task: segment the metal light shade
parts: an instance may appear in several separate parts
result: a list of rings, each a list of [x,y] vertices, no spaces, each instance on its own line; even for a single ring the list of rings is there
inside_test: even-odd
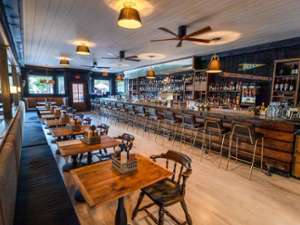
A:
[[[118,74],[116,77],[116,80],[121,81],[123,80],[123,78],[122,74]]]
[[[82,55],[90,55],[90,51],[88,47],[89,46],[82,45],[78,45],[76,48],[76,53]]]
[[[220,59],[216,54],[212,56],[210,62],[208,66],[208,70],[205,72],[210,73],[220,73],[222,72],[221,68],[221,64]]]
[[[60,59],[60,65],[68,66],[70,63],[68,59]]]
[[[147,70],[146,78],[149,79],[155,79],[156,75],[154,70],[155,69],[151,68]]]
[[[121,27],[129,29],[137,29],[141,27],[142,25],[141,19],[139,14],[138,10],[135,9],[130,7],[125,7],[121,9],[118,20],[118,25]]]

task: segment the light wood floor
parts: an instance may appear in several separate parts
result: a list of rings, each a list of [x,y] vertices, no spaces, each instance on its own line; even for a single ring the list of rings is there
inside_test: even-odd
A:
[[[243,165],[234,170],[224,170],[225,160],[223,162],[223,168],[219,169],[215,162],[217,157],[213,155],[207,159],[200,161],[199,150],[177,144],[173,149],[182,151],[191,156],[193,160],[193,173],[187,184],[186,200],[194,225],[293,225],[300,225],[300,181],[292,178],[286,178],[275,175],[269,177],[265,175],[258,170],[255,170],[251,182],[247,178],[249,166]],[[89,208],[86,204],[80,203],[76,203],[73,199],[73,194],[76,187],[68,173],[62,173],[65,183],[74,205],[77,214],[82,225],[114,225],[114,216],[117,202],[113,202],[101,205],[95,208]],[[171,143],[163,138],[159,138],[155,143],[153,135],[145,134],[140,130],[131,128],[128,130],[123,126],[111,125],[109,135],[114,136],[126,132],[133,134],[136,137],[134,151],[146,155],[150,155],[160,153],[172,148]],[[128,220],[132,225],[145,225],[154,224],[144,213],[140,213],[134,221]],[[136,192],[126,198],[126,206],[129,218],[137,200],[138,192]],[[62,157],[55,155],[56,145],[49,142],[59,167],[61,169],[65,161]],[[180,218],[184,219],[180,206],[174,206],[169,210]],[[100,123],[100,117],[93,115],[93,124]],[[165,225],[175,224],[167,220]],[[47,139],[50,141],[51,137],[48,135]],[[236,167],[233,162],[232,167]],[[152,211],[157,212],[155,208]]]

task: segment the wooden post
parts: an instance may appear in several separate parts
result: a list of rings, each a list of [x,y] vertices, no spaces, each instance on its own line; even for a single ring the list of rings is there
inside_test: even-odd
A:
[[[8,72],[7,51],[7,47],[5,46],[1,46],[0,44],[0,71],[1,83],[2,97],[3,109],[4,119],[6,120],[10,120],[12,117],[12,109],[10,93],[9,76]]]

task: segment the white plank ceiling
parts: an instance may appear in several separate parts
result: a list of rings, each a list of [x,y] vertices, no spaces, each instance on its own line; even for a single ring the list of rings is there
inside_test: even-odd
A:
[[[144,16],[145,12],[141,12],[142,16],[143,28],[136,30],[128,30],[120,28],[116,24],[118,15],[118,11],[112,9],[107,3],[115,0],[23,0],[23,17],[25,64],[32,65],[59,67],[59,55],[66,55],[71,58],[71,67],[77,68],[84,64],[91,64],[95,58],[100,66],[112,66],[114,71],[119,70],[125,70],[152,63],[160,62],[195,55],[202,55],[279,40],[300,36],[299,22],[300,18],[300,0],[165,0],[150,0],[146,1],[154,8],[150,15]],[[176,42],[169,42],[151,43],[150,39],[167,38],[171,36],[156,29],[163,26],[177,32],[177,27],[184,24],[189,25],[188,32],[194,31],[210,24],[214,31],[232,31],[241,33],[240,39],[227,44],[203,46],[185,42],[182,48],[176,48]],[[121,68],[117,61],[100,59],[103,57],[110,57],[118,54],[119,50],[126,50],[128,55],[152,52],[164,54],[167,58],[154,61],[144,60],[140,62],[124,62],[130,66]],[[83,39],[93,43],[90,56],[80,56],[75,54],[75,47],[71,42]]]

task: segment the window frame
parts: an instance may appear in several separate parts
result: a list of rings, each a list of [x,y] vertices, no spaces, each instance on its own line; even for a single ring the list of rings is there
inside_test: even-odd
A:
[[[28,74],[26,79],[27,83],[27,91],[28,95],[33,96],[50,96],[48,95],[52,96],[56,95],[56,81],[55,76],[51,75],[52,74],[47,75],[43,74]],[[32,93],[30,92],[30,88],[29,81],[30,77],[51,77],[52,80],[55,80],[55,84],[53,84],[52,91],[52,93]]]
[[[106,96],[111,94],[112,92],[112,84],[111,79],[105,79],[97,78],[93,78],[92,86],[91,91],[90,95],[91,93],[91,95],[100,96]],[[109,88],[108,92],[104,93],[106,94],[100,95],[94,92],[95,86],[95,81],[99,81],[97,80],[101,81],[105,81],[108,82],[109,86]]]

